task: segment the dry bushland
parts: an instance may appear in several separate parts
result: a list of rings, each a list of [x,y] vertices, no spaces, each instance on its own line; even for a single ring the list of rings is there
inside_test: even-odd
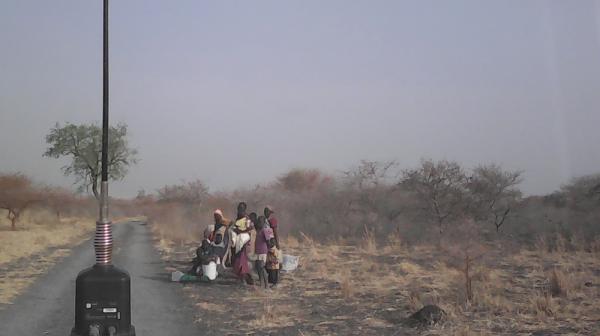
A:
[[[36,279],[38,275],[42,274],[58,260],[68,253],[71,247],[89,238],[95,226],[93,216],[98,210],[90,211],[95,204],[86,198],[77,196],[63,189],[47,187],[36,184],[27,176],[20,174],[0,174],[0,270],[0,303],[7,303]]]
[[[42,209],[36,209],[26,212],[21,218],[18,230],[10,230],[10,221],[0,217],[0,270],[0,303],[8,303],[35,280],[37,276],[43,274],[53,265],[64,256],[69,254],[70,248],[90,238],[95,226],[95,222],[93,218],[71,217],[64,217],[57,219],[54,212]]]
[[[285,253],[300,255],[302,266],[297,272],[285,274],[278,291],[265,293],[238,287],[236,280],[224,276],[216,291],[199,284],[187,285],[186,290],[199,304],[198,322],[221,333],[237,334],[244,332],[288,335],[369,334],[479,335],[498,334],[599,334],[600,307],[597,303],[600,293],[599,263],[600,243],[594,223],[600,218],[596,187],[600,182],[597,178],[577,180],[552,195],[522,198],[518,187],[520,172],[503,171],[496,165],[478,166],[472,173],[453,162],[424,161],[418,169],[397,172],[393,163],[364,162],[337,178],[314,170],[293,170],[272,183],[229,193],[209,194],[193,207],[154,202],[151,211],[156,211],[154,226],[167,261],[172,261],[172,269],[180,268],[191,255],[204,226],[212,221],[211,211],[219,207],[232,217],[236,202],[247,201],[250,210],[260,211],[265,204],[274,205],[286,242],[282,245]],[[415,328],[406,319],[415,311],[429,304],[439,305],[447,314],[447,323],[424,329]],[[225,301],[218,311],[204,308],[220,300]]]
[[[381,244],[371,251],[360,246],[338,243],[321,244],[305,235],[301,239],[290,238],[283,242],[284,252],[301,256],[301,267],[294,272],[283,274],[280,286],[274,291],[264,291],[240,286],[230,275],[224,274],[214,285],[190,284],[185,286],[186,292],[197,302],[199,323],[216,334],[225,332],[234,335],[250,333],[269,333],[275,335],[362,335],[372,334],[391,335],[397,334],[450,335],[526,335],[537,331],[552,334],[592,335],[600,332],[597,322],[600,318],[600,274],[594,271],[600,267],[598,254],[590,252],[549,252],[532,249],[506,250],[504,245],[486,245],[486,253],[471,266],[471,298],[467,300],[462,259],[447,252],[448,248],[436,244],[405,247],[401,245]],[[428,304],[438,305],[447,312],[447,322],[428,328],[414,327],[407,318],[417,310]],[[189,245],[164,251],[166,260],[175,268],[185,262],[185,253],[191,253],[193,246]],[[219,304],[219,309],[213,309],[212,304]]]
[[[532,245],[539,236],[559,234],[570,242],[575,238],[581,238],[579,242],[589,247],[599,232],[595,224],[600,218],[600,209],[593,183],[586,179],[583,187],[579,179],[572,183],[578,188],[567,186],[552,195],[522,198],[518,185],[521,180],[520,172],[506,171],[494,164],[478,166],[472,170],[463,168],[455,162],[424,160],[418,168],[399,172],[394,162],[377,162],[365,161],[340,175],[331,175],[312,169],[294,169],[270,183],[235,190],[231,192],[210,193],[200,181],[161,188],[157,196],[144,196],[133,202],[132,207],[143,205],[150,218],[158,215],[157,225],[167,225],[161,233],[187,236],[195,230],[196,237],[212,219],[211,211],[220,207],[229,218],[234,217],[236,204],[241,201],[247,202],[250,211],[262,212],[263,207],[268,204],[275,207],[282,235],[306,233],[322,242],[340,239],[359,243],[366,231],[379,240],[388,240],[390,236],[401,236],[404,242],[415,243],[446,239],[445,235],[452,235],[466,219],[474,221],[484,241],[503,240],[522,245]],[[172,215],[161,216],[167,212]]]
[[[16,225],[23,213],[34,204],[41,201],[41,195],[38,189],[33,184],[29,178],[21,174],[2,174],[0,177],[0,209],[6,210],[6,218],[10,221],[11,229],[16,231]]]

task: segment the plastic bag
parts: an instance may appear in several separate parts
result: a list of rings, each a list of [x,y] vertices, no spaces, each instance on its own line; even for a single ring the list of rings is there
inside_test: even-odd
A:
[[[295,270],[298,266],[299,260],[299,256],[295,256],[291,255],[283,254],[281,268],[281,270],[286,271],[291,271]]]
[[[180,271],[176,271],[171,273],[171,281],[175,282],[179,282],[182,277],[183,277],[184,273]]]

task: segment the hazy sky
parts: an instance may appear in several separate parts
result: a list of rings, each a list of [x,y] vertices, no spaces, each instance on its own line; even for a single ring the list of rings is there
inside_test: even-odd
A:
[[[315,167],[334,172],[351,167],[361,159],[381,160],[396,159],[403,168],[416,165],[421,157],[454,159],[468,166],[493,161],[507,168],[525,170],[524,191],[535,194],[553,191],[572,176],[600,172],[600,1],[278,1],[120,0],[111,2],[111,121],[129,124],[132,145],[139,149],[141,161],[122,182],[111,184],[112,195],[133,196],[140,187],[152,192],[160,186],[198,178],[205,180],[213,190],[265,182],[293,167]],[[100,121],[101,113],[101,1],[61,0],[1,0],[0,11],[0,172],[22,171],[42,182],[70,186],[74,179],[63,177],[60,168],[66,161],[43,158],[45,133],[56,123]]]

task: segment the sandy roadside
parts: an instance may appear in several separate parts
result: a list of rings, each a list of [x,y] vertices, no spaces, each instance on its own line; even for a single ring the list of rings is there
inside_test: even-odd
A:
[[[44,222],[35,216],[29,216],[21,223],[16,231],[10,231],[10,225],[4,220],[0,222],[0,304],[10,304],[12,300],[29,287],[39,276],[44,274],[59,261],[70,254],[72,248],[88,240],[92,237],[95,227],[95,220],[91,218],[64,218],[59,221],[55,218]],[[115,220],[116,224],[127,220]]]

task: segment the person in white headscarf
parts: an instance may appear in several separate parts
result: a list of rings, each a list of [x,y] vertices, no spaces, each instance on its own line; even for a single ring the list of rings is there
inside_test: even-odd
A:
[[[219,209],[214,210],[214,227],[210,235],[209,234],[209,239],[213,248],[213,252],[222,259],[225,254],[227,247],[229,238],[227,232],[229,220],[224,217],[223,212]]]

